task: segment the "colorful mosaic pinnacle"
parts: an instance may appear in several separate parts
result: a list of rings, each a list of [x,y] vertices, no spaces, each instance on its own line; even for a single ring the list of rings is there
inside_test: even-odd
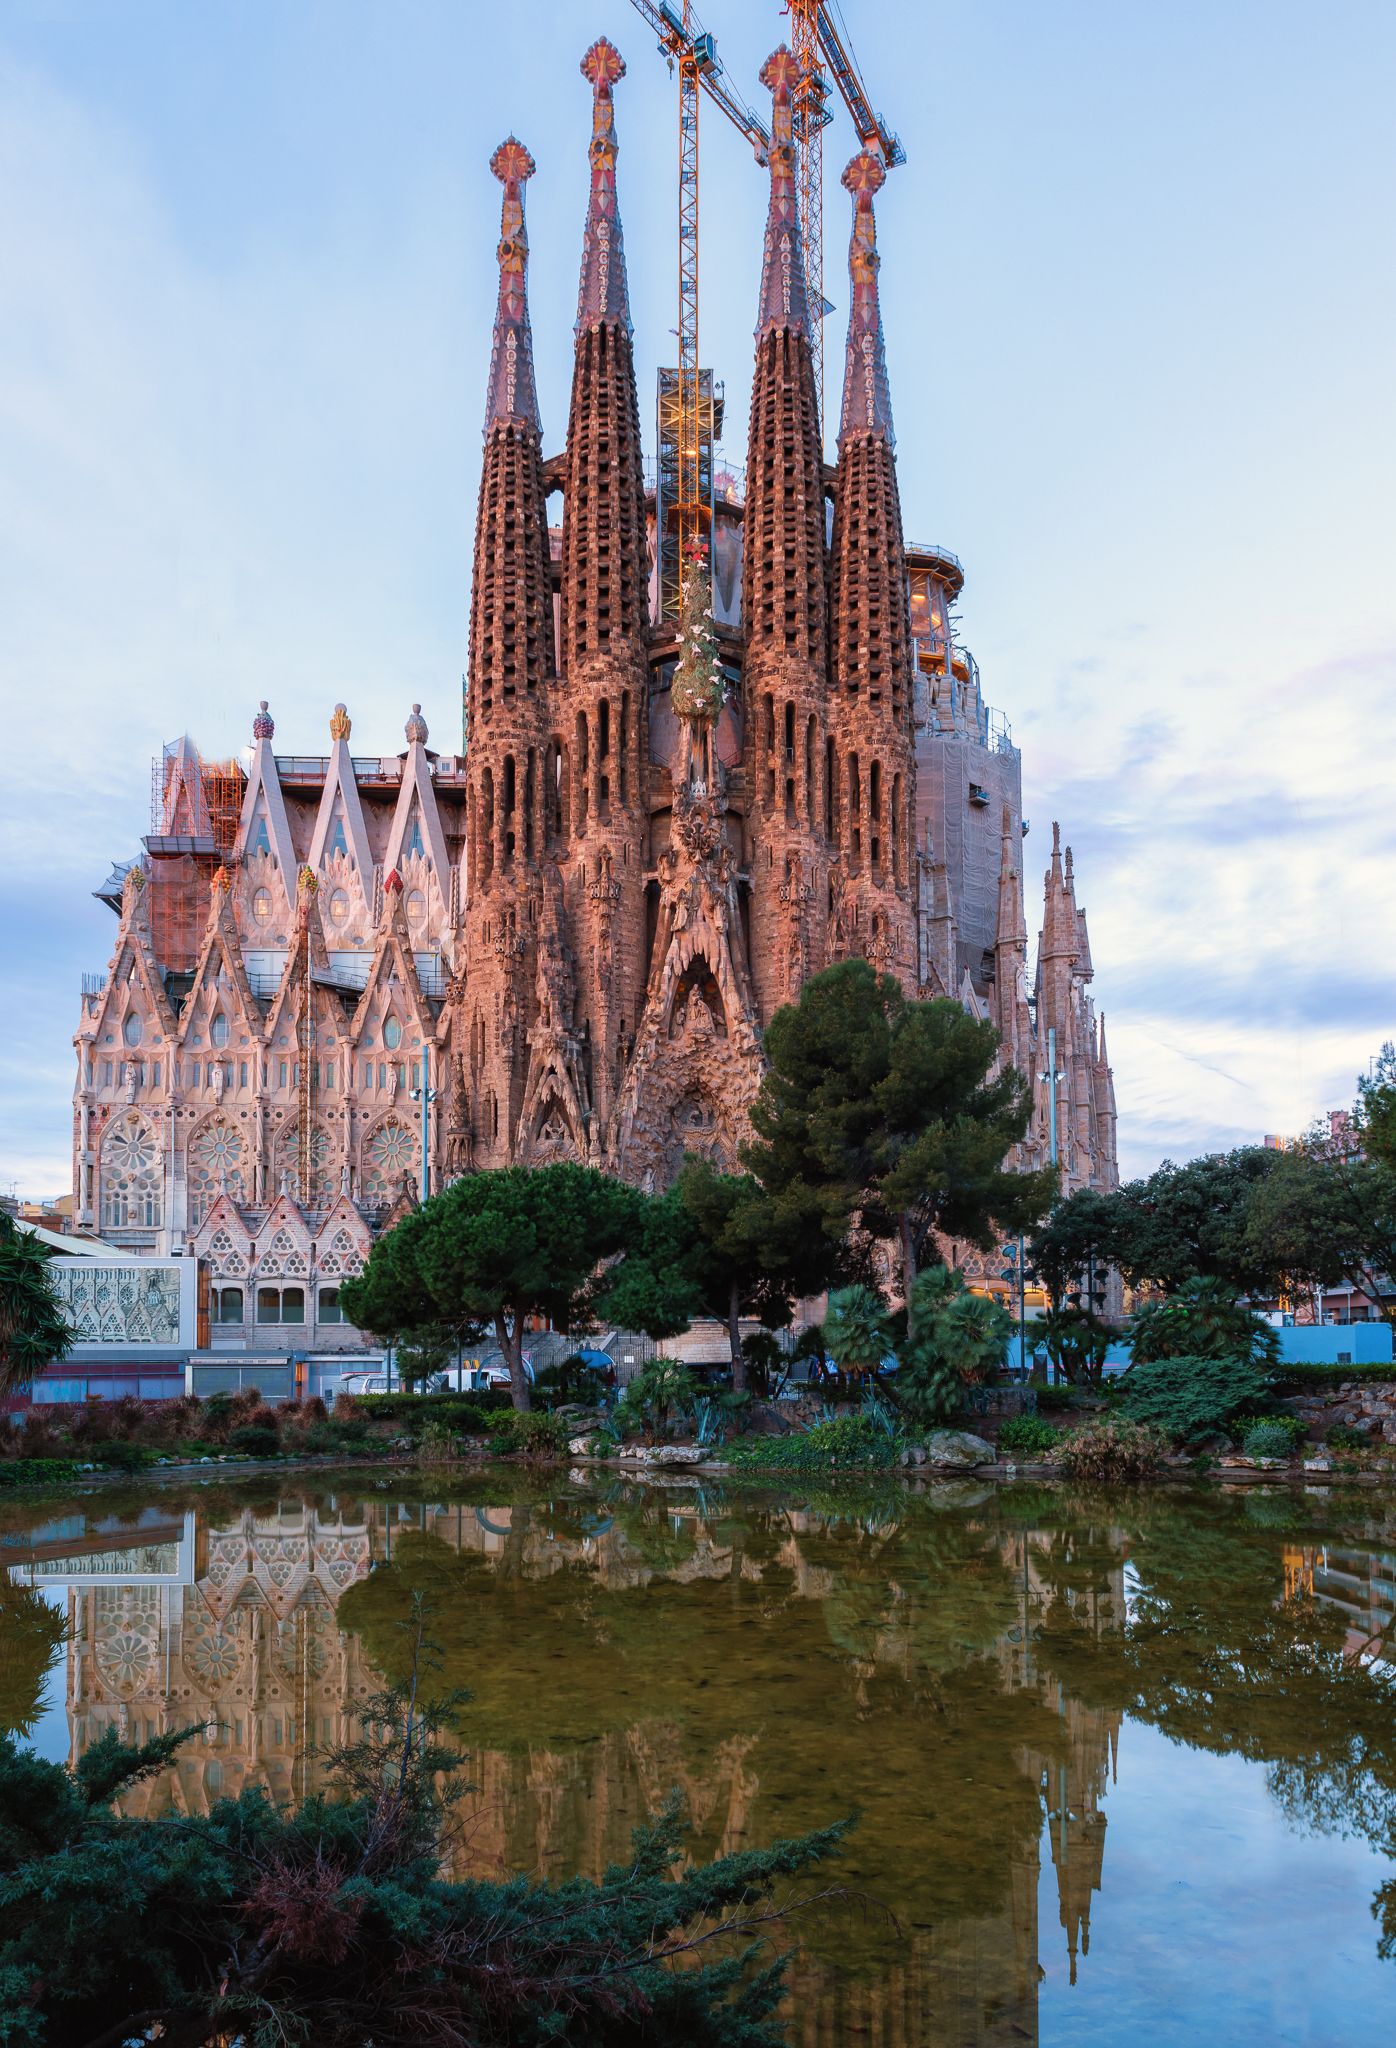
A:
[[[799,66],[791,51],[783,44],[765,61],[759,77],[773,95],[771,144],[769,149],[770,199],[756,334],[775,324],[810,334],[810,319],[800,231],[796,176],[796,156],[792,130],[792,92],[799,79]]]
[[[622,324],[629,333],[631,325],[616,186],[617,139],[614,123],[613,84],[625,75],[626,66],[618,50],[604,36],[591,45],[579,68],[594,90],[593,135],[590,146],[591,184],[579,292],[577,331],[604,321]]]
[[[498,256],[500,275],[498,306],[495,321],[485,425],[486,436],[497,420],[511,421],[542,434],[536,394],[526,290],[528,252],[523,187],[537,167],[526,148],[511,136],[495,151],[489,168],[504,187]]]
[[[880,158],[865,150],[851,160],[840,180],[855,202],[849,253],[850,310],[839,442],[851,435],[876,434],[895,444],[877,281],[880,259],[876,248],[873,197],[885,182],[886,170]]]

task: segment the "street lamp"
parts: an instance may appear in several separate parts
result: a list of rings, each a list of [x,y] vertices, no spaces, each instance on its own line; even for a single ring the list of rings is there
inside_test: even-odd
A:
[[[1039,1081],[1049,1085],[1050,1163],[1055,1168],[1058,1163],[1058,1138],[1057,1089],[1067,1077],[1065,1071],[1056,1069],[1056,1038],[1055,1027],[1048,1027],[1048,1071],[1038,1076]]]
[[[428,1199],[430,1190],[429,1147],[430,1105],[436,1101],[438,1091],[430,1087],[429,1048],[424,1045],[422,1049],[422,1087],[409,1090],[410,1100],[421,1103],[421,1153],[420,1198],[423,1203]]]

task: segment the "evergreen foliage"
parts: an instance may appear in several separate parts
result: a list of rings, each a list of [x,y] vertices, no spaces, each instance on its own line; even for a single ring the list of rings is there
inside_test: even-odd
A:
[[[345,1313],[357,1326],[384,1334],[439,1323],[452,1328],[492,1326],[510,1372],[514,1406],[523,1412],[531,1403],[522,1354],[528,1317],[544,1316],[560,1331],[585,1326],[616,1297],[618,1318],[623,1297],[625,1323],[657,1338],[678,1333],[694,1312],[691,1291],[673,1289],[648,1255],[668,1244],[664,1231],[655,1239],[654,1199],[595,1169],[567,1161],[535,1169],[509,1167],[465,1176],[407,1216],[375,1245],[364,1273],[340,1288]]]
[[[836,1853],[850,1822],[672,1874],[687,1853],[677,1796],[633,1836],[633,1857],[594,1883],[579,1877],[551,1888],[530,1879],[452,1882],[440,1874],[455,1841],[464,1758],[446,1738],[469,1695],[428,1693],[439,1658],[425,1634],[430,1610],[418,1595],[406,1624],[412,1655],[404,1682],[363,1703],[367,1722],[384,1733],[326,1753],[336,1788],[289,1811],[253,1791],[216,1803],[207,1818],[121,1819],[112,1802],[141,1776],[166,1768],[192,1728],[131,1748],[109,1731],[72,1773],[0,1738],[0,2042],[12,2048],[108,2048],[133,2037],[160,2039],[165,2048],[213,2048],[216,2043],[314,2042],[317,2048],[467,2048],[569,2044],[590,2048],[775,2048],[783,1965],[759,1954],[767,1934],[805,1900],[776,1897],[779,1884]]]
[[[1169,1356],[1135,1366],[1120,1384],[1120,1406],[1135,1421],[1152,1425],[1174,1442],[1186,1442],[1224,1430],[1238,1411],[1263,1404],[1269,1391],[1265,1374],[1253,1364],[1237,1356]]]
[[[1272,1371],[1280,1362],[1278,1333],[1241,1300],[1236,1289],[1215,1278],[1193,1277],[1171,1298],[1148,1302],[1132,1317],[1127,1334],[1133,1366],[1184,1356],[1232,1358]]]
[[[741,1154],[781,1218],[831,1246],[834,1280],[867,1280],[865,1240],[899,1238],[908,1277],[932,1229],[990,1248],[1001,1234],[1016,1234],[1047,1210],[1055,1186],[1051,1173],[1019,1174],[1004,1169],[1005,1156],[1027,1130],[1032,1098],[1023,1077],[1010,1068],[989,1079],[1000,1041],[993,1025],[973,1019],[955,1001],[909,1002],[894,976],[880,975],[862,958],[831,964],[804,984],[797,1002],[776,1010],[764,1042],[771,1065],[751,1117],[755,1136]],[[856,1216],[862,1236],[849,1240],[849,1226]]]

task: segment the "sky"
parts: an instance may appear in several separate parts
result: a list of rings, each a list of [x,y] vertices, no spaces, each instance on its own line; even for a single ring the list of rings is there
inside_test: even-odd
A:
[[[841,2],[870,96],[907,150],[877,202],[882,294],[906,533],[953,548],[966,566],[958,629],[1023,753],[1028,913],[1035,930],[1054,819],[1073,848],[1115,1076],[1122,1174],[1292,1130],[1352,1099],[1355,1076],[1396,1028],[1392,989],[1396,478],[1391,120],[1396,11],[1377,0],[1302,8],[1286,0]],[[644,414],[677,322],[677,88],[628,0],[392,0],[0,0],[0,1189],[38,1197],[67,1190],[79,976],[106,968],[117,927],[91,892],[149,829],[151,756],[184,730],[211,756],[244,747],[259,699],[271,702],[279,750],[324,753],[333,703],[349,705],[357,751],[394,751],[414,700],[445,750],[457,745],[500,196],[487,159],[509,131],[532,150],[530,295],[546,455],[565,435],[591,109],[580,56],[604,32],[629,65],[616,94],[620,193]],[[727,385],[726,457],[742,463],[766,184],[741,137],[705,102],[701,119],[700,356]],[[706,0],[704,18],[737,91],[760,107],[759,64],[790,27],[775,5]],[[837,180],[857,141],[842,107],[826,136],[826,332],[837,364],[847,316],[848,201]]]

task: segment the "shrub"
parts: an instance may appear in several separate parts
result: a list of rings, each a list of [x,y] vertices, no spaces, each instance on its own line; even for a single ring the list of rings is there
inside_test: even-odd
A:
[[[1037,1385],[1034,1389],[1037,1399],[1037,1406],[1039,1410],[1050,1412],[1059,1412],[1072,1406],[1076,1399],[1076,1390],[1070,1386],[1048,1385]]]
[[[276,1428],[253,1424],[232,1429],[228,1439],[229,1448],[245,1457],[260,1458],[276,1455],[280,1448],[280,1441]]]
[[[888,1435],[867,1413],[841,1415],[818,1424],[804,1434],[783,1438],[749,1437],[729,1446],[723,1454],[731,1463],[745,1467],[774,1467],[799,1471],[827,1470],[859,1466],[881,1467],[890,1464],[900,1451],[900,1439]]]
[[[1154,1475],[1167,1442],[1157,1429],[1146,1423],[1135,1422],[1126,1417],[1114,1416],[1091,1422],[1059,1439],[1061,1462],[1070,1478],[1108,1482],[1137,1481]]]
[[[146,1454],[138,1444],[125,1440],[113,1439],[94,1447],[94,1458],[100,1465],[132,1473],[143,1471],[147,1462]]]
[[[1325,1444],[1332,1448],[1354,1450],[1371,1448],[1373,1441],[1373,1433],[1362,1426],[1338,1422],[1332,1425],[1326,1430],[1324,1438]]]
[[[1120,1408],[1136,1421],[1153,1425],[1174,1441],[1186,1442],[1224,1429],[1237,1411],[1264,1400],[1267,1390],[1263,1372],[1238,1356],[1172,1356],[1136,1366],[1120,1382]]]
[[[550,1413],[509,1411],[493,1423],[491,1434],[495,1445],[503,1455],[519,1454],[530,1457],[549,1457],[565,1455],[571,1433],[565,1418]]]
[[[1241,1426],[1241,1444],[1245,1455],[1256,1457],[1288,1457],[1307,1433],[1304,1423],[1296,1417],[1273,1416],[1247,1419]]]
[[[921,1423],[940,1424],[953,1421],[962,1409],[965,1385],[990,1383],[1006,1362],[1010,1340],[1017,1326],[1007,1311],[989,1297],[971,1294],[961,1273],[942,1264],[919,1272],[912,1287],[912,1334],[901,1346],[897,1397],[909,1414]]]
[[[1239,1290],[1215,1278],[1197,1276],[1167,1299],[1146,1302],[1132,1318],[1128,1332],[1131,1359],[1136,1366],[1176,1358],[1236,1359],[1257,1368],[1273,1368],[1280,1363],[1280,1344],[1277,1332],[1240,1299]]]
[[[1021,1415],[1010,1418],[1002,1424],[999,1434],[999,1447],[1001,1451],[1019,1451],[1030,1454],[1054,1449],[1059,1441],[1057,1432],[1050,1423],[1035,1415]]]
[[[73,1462],[69,1459],[38,1458],[9,1461],[0,1466],[0,1489],[33,1484],[70,1481],[73,1474]]]

